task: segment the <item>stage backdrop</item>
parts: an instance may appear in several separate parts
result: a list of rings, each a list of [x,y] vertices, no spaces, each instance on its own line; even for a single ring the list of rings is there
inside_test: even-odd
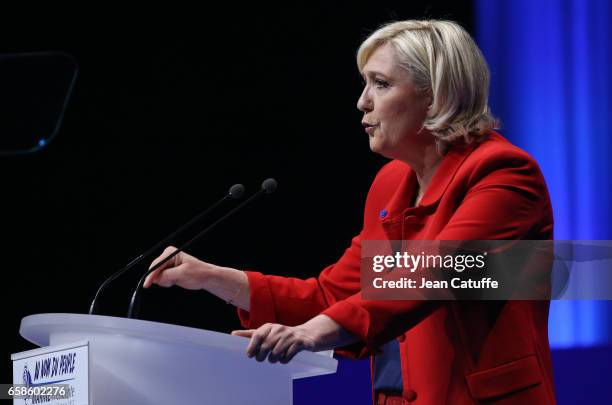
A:
[[[610,58],[612,54],[611,6],[606,0],[548,0],[544,1],[514,0],[493,1],[479,0],[476,4],[476,37],[490,66],[492,74],[491,101],[492,109],[502,120],[503,134],[533,155],[540,164],[550,190],[555,219],[555,239],[612,239],[612,218],[610,212],[612,201],[612,174],[610,128],[611,103]],[[612,339],[612,305],[607,301],[558,301],[552,303],[549,324],[552,348],[583,347],[610,343]]]

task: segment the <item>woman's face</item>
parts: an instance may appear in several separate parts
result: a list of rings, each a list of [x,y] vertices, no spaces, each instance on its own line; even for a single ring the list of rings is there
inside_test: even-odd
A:
[[[362,75],[365,81],[365,87],[357,103],[357,108],[365,114],[361,122],[369,136],[369,142],[371,150],[388,158],[409,161],[415,158],[413,154],[420,153],[420,145],[430,143],[433,138],[420,133],[431,98],[415,87],[408,72],[399,66],[395,52],[391,44],[385,44],[374,51],[363,68]]]

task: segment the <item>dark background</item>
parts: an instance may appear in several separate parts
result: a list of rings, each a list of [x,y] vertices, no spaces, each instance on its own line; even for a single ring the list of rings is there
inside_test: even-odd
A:
[[[364,201],[369,185],[384,160],[370,152],[356,104],[362,85],[355,63],[355,53],[361,41],[381,24],[392,20],[429,17],[454,19],[472,31],[472,2],[357,2],[278,4],[274,6],[221,3],[204,13],[175,6],[170,10],[80,10],[77,15],[54,11],[34,19],[30,11],[3,14],[6,23],[0,29],[0,53],[56,50],[74,55],[81,69],[59,136],[42,152],[28,156],[0,158],[2,189],[0,220],[2,227],[2,313],[5,325],[0,383],[11,381],[10,354],[35,347],[17,334],[21,318],[31,314],[51,312],[85,313],[97,286],[112,273],[223,195],[231,184],[242,182],[253,192],[265,177],[275,177],[280,185],[277,193],[252,205],[188,251],[194,255],[217,264],[297,277],[315,276],[326,265],[335,261],[360,229]],[[143,294],[141,318],[226,332],[239,327],[233,307],[203,292],[155,288]],[[100,299],[102,314],[125,316],[130,292],[148,261],[135,272],[116,281]]]

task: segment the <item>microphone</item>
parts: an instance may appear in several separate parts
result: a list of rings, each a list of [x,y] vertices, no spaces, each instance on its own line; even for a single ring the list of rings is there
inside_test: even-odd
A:
[[[174,238],[183,232],[192,225],[204,217],[220,205],[229,200],[234,199],[238,200],[242,198],[246,191],[245,187],[241,184],[236,184],[231,186],[228,193],[224,197],[219,200],[175,231],[149,249],[132,260],[124,267],[113,274],[102,283],[98,289],[91,303],[89,311],[90,316],[95,312],[97,299],[101,293],[110,283],[142,261],[145,258],[149,256],[162,247],[170,242]]]
[[[276,180],[272,178],[268,178],[262,182],[261,188],[266,194],[270,194],[276,191],[278,184]]]
[[[261,188],[247,199],[235,207],[196,235],[154,266],[144,273],[133,292],[128,311],[127,318],[134,318],[138,316],[139,295],[145,280],[147,276],[162,266],[182,251],[186,249],[203,236],[207,234],[218,225],[247,205],[264,194],[270,194],[276,191],[278,184],[276,180],[272,178],[268,178],[262,182]]]

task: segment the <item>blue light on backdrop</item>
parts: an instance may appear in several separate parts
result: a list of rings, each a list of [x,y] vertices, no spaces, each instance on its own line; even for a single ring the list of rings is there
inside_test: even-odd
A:
[[[498,0],[475,0],[477,40],[490,66],[492,74],[491,99],[492,110],[502,121],[502,133],[514,143],[528,151],[540,164],[550,191],[555,217],[555,239],[612,239],[610,208],[612,201],[611,183],[612,165],[611,161],[612,151],[609,138],[610,92],[609,64],[612,48],[610,21],[612,8],[607,0]],[[549,325],[551,346],[559,348],[595,345],[612,342],[612,304],[605,301],[557,301],[552,303]]]

